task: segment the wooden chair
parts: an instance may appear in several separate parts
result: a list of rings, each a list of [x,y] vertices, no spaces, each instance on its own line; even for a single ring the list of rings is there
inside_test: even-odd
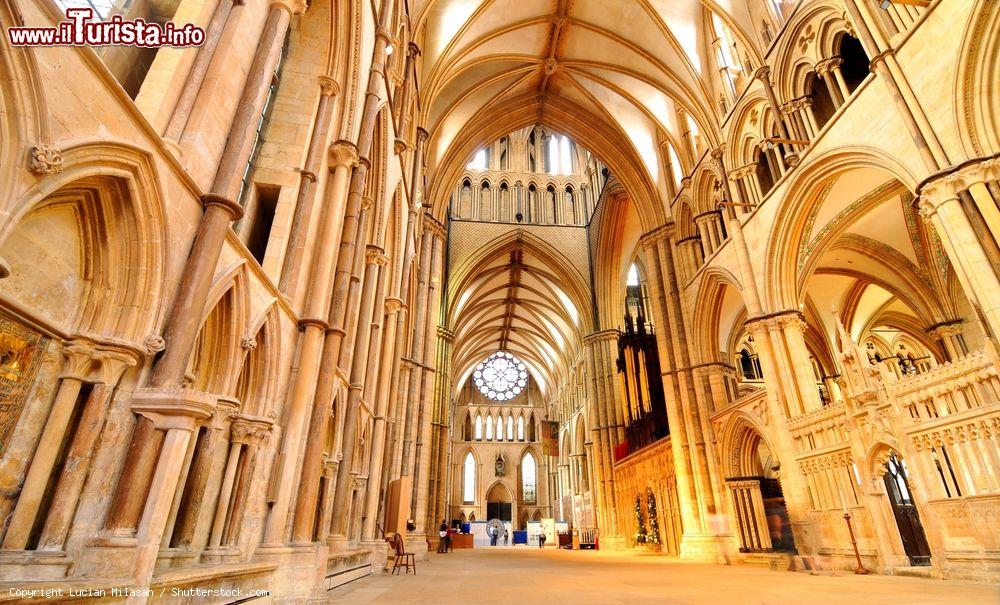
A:
[[[393,544],[395,551],[395,559],[392,574],[397,574],[399,567],[405,567],[407,575],[412,567],[413,575],[416,575],[415,554],[411,553],[405,552],[405,545],[402,536],[397,532],[393,538]]]

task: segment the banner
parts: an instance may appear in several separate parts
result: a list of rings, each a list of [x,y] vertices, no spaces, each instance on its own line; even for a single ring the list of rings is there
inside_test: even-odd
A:
[[[542,448],[544,455],[558,457],[559,453],[559,425],[557,421],[541,420],[541,426]]]

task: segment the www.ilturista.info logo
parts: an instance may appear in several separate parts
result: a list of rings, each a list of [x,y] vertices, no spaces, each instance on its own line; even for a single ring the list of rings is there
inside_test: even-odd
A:
[[[12,46],[102,46],[110,45],[133,46],[148,48],[163,47],[181,47],[200,46],[205,40],[205,29],[189,23],[179,26],[169,21],[163,24],[140,19],[126,20],[119,14],[102,21],[91,8],[70,8],[65,11],[66,19],[54,27],[8,27],[8,37]]]

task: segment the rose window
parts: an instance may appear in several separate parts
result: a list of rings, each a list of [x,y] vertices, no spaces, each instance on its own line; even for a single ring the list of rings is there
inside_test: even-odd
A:
[[[506,401],[514,398],[522,391],[527,384],[528,373],[524,364],[510,353],[499,351],[486,359],[476,368],[473,374],[473,380],[477,387],[486,397],[496,401]]]

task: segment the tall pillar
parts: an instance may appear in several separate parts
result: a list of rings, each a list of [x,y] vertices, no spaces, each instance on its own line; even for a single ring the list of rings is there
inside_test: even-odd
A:
[[[331,77],[323,75],[319,77],[320,94],[304,166],[300,171],[299,186],[288,237],[278,288],[294,301],[299,277],[304,271],[301,265],[306,245],[308,233],[308,221],[312,216],[316,190],[317,175],[322,168],[323,152],[329,131],[334,104],[333,100],[339,91],[339,85]],[[332,167],[337,165],[331,161]]]
[[[236,110],[211,191],[232,200],[236,200],[240,193],[242,179],[252,144],[251,134],[255,129],[270,87],[274,71],[281,54],[291,15],[306,12],[305,0],[270,0],[268,14]]]
[[[280,454],[276,461],[280,476],[294,475],[310,405],[313,405],[312,420],[318,424],[309,431],[309,442],[319,441],[319,445],[310,443],[303,459],[303,478],[317,455],[315,451],[325,440],[325,434],[317,434],[327,420],[329,412],[323,404],[315,399],[315,391],[328,312],[337,238],[344,206],[346,202],[348,181],[352,170],[359,161],[354,145],[345,141],[338,141],[329,148],[329,166],[333,173],[327,182],[324,203],[318,227],[316,253],[312,258],[308,286],[307,306],[299,323],[302,331],[299,341],[299,366],[285,413],[285,424]],[[287,518],[295,486],[292,481],[280,481],[277,486],[275,500],[268,517],[264,539],[264,544],[275,545],[284,543]],[[310,489],[306,481],[300,481],[300,501],[309,494],[302,495],[301,491]]]
[[[225,30],[229,27],[230,23],[238,23],[239,19],[230,21],[231,10],[236,6],[245,6],[245,0],[219,0],[205,31],[205,38],[185,79],[181,93],[175,105],[169,122],[163,134],[164,138],[177,142],[181,139],[194,105],[215,57],[217,48]]]
[[[380,272],[386,265],[388,260],[379,248],[370,245],[366,252],[366,265],[360,303],[359,320],[356,327],[355,352],[351,368],[349,394],[344,416],[344,425],[343,450],[334,491],[332,532],[335,537],[349,537],[348,514],[351,507],[350,503],[352,482],[351,478],[358,431],[358,417],[367,363],[371,332],[370,320],[374,304],[376,283]]]
[[[425,527],[430,471],[431,446],[434,418],[434,403],[433,398],[436,370],[434,363],[439,343],[438,331],[445,261],[444,256],[445,228],[431,217],[425,217],[425,227],[432,232],[432,245],[431,268],[427,289],[427,312],[423,328],[425,335],[423,340],[424,346],[421,388],[419,392],[419,432],[414,455],[415,463],[413,477],[413,518],[417,526],[416,533],[421,534],[432,528]]]
[[[813,531],[807,487],[795,456],[795,450],[788,421],[799,407],[800,394],[794,381],[795,371],[788,366],[788,359],[793,358],[783,340],[781,316],[771,316],[746,322],[746,328],[753,337],[758,350],[767,392],[766,402],[769,427],[773,426],[771,446],[780,467],[779,476],[796,547],[800,555],[813,556],[816,550],[816,538]]]
[[[654,269],[657,273],[658,283],[663,293],[663,320],[657,326],[657,333],[665,332],[664,345],[673,351],[672,359],[667,359],[667,364],[662,366],[665,372],[672,370],[671,376],[673,380],[665,381],[665,387],[671,383],[672,389],[665,392],[669,400],[672,394],[683,423],[681,428],[685,433],[692,474],[691,486],[697,507],[696,523],[685,525],[685,542],[689,545],[683,545],[682,550],[690,557],[704,557],[707,553],[699,552],[700,548],[695,546],[699,534],[707,533],[709,529],[707,516],[716,514],[717,506],[711,481],[710,465],[714,463],[708,458],[705,410],[700,409],[694,386],[684,320],[680,302],[680,290],[676,275],[670,234],[668,230],[653,238],[656,246],[649,246],[654,255]],[[679,431],[671,427],[671,434],[676,435]]]
[[[73,341],[62,350],[65,359],[57,392],[10,518],[3,544],[4,550],[25,550],[37,518],[44,494],[55,466],[58,454],[67,436],[72,440],[58,483],[60,497],[53,500],[38,547],[42,550],[61,550],[85,477],[93,445],[96,441],[114,387],[125,368],[137,364],[134,352],[118,352],[84,340]],[[74,433],[69,435],[70,422],[77,405],[83,405],[83,412]],[[77,402],[84,382],[94,382],[93,388],[84,403]]]
[[[164,433],[153,475],[147,492],[137,494],[145,500],[135,534],[137,544],[134,565],[134,580],[139,588],[148,587],[170,513],[191,437],[197,430],[198,424],[211,416],[215,406],[213,398],[207,394],[180,388],[171,389],[153,388],[139,390],[134,395],[131,408],[134,412],[151,422],[153,429]]]
[[[971,196],[988,227],[991,214],[990,204],[995,204],[984,184],[1000,177],[1000,166],[996,160],[975,163],[959,171],[936,179],[925,185],[920,192],[919,209],[921,216],[933,223],[958,278],[971,302],[981,317],[988,336],[995,346],[1000,338],[1000,278],[996,264],[992,262],[986,246],[988,237],[996,238],[997,234],[988,229],[981,235],[977,233],[961,200],[961,194],[971,191]]]
[[[770,79],[770,67],[765,65],[757,69],[754,75],[762,83],[768,103],[773,115],[778,128],[779,133],[782,138],[791,139],[790,132]],[[783,154],[785,162],[790,166],[796,166],[799,162],[799,158],[791,144],[783,143],[780,147],[784,150]]]

